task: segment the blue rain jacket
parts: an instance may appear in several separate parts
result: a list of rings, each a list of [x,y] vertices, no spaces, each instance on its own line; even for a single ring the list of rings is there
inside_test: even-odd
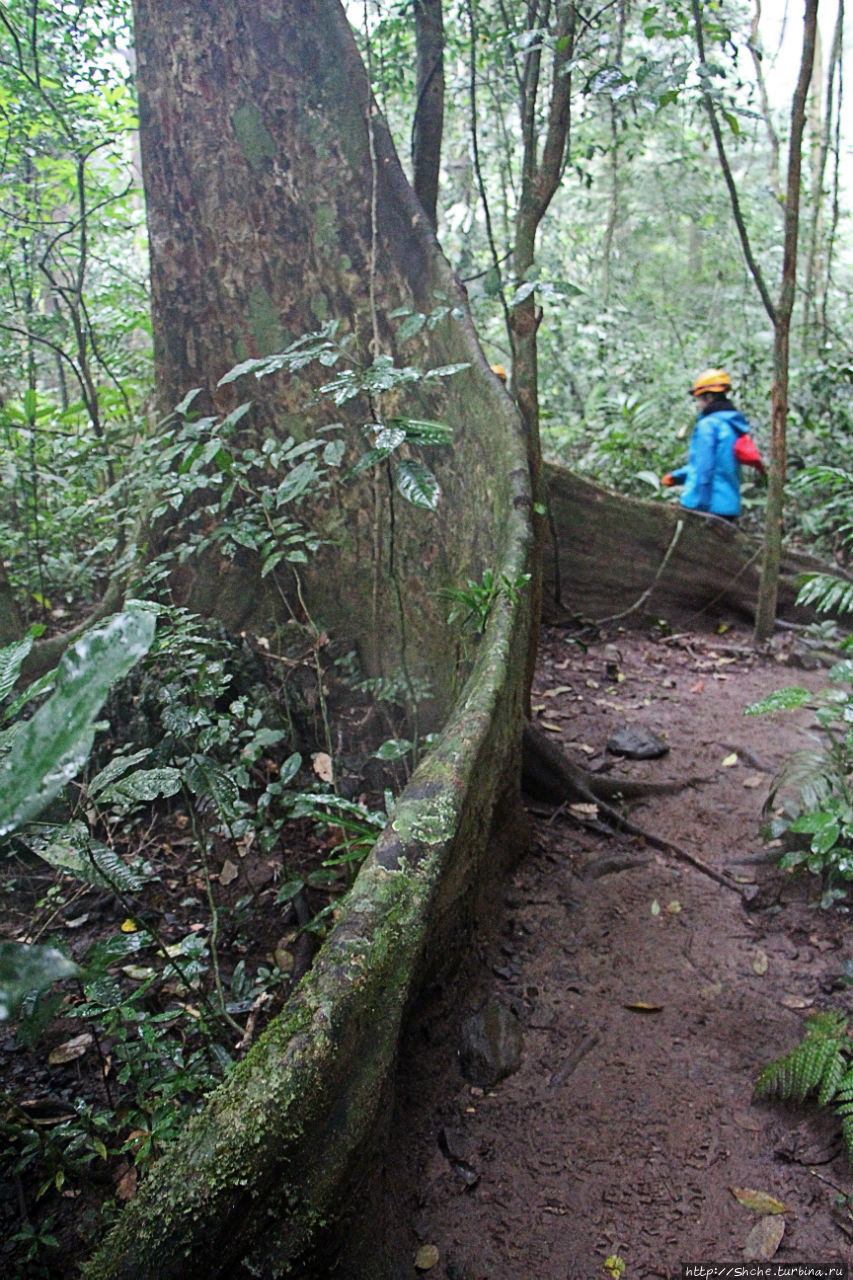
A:
[[[725,516],[738,516],[741,510],[740,495],[740,468],[734,457],[734,446],[738,437],[749,432],[749,424],[742,414],[727,402],[718,400],[699,416],[691,437],[687,465],[671,473],[674,483],[685,486],[681,499],[682,506],[699,511]]]

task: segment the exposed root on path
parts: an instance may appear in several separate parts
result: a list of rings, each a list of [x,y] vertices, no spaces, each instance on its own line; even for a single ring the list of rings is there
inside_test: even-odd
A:
[[[563,810],[573,803],[596,804],[598,818],[606,820],[613,829],[641,839],[654,848],[690,865],[718,883],[742,896],[742,886],[681,846],[647,831],[633,823],[608,802],[610,798],[634,799],[656,794],[673,794],[699,783],[713,781],[707,778],[692,778],[685,781],[646,783],[603,778],[573,765],[557,747],[535,726],[527,722],[524,727],[522,785],[525,793],[538,800],[548,801]],[[577,815],[570,813],[571,819],[577,819]]]

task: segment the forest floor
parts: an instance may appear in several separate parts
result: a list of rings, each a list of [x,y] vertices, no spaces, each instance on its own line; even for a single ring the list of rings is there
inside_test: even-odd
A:
[[[759,1070],[799,1043],[808,1014],[828,1007],[853,1013],[853,990],[847,983],[853,941],[847,907],[821,908],[819,881],[763,860],[762,811],[776,770],[798,749],[813,743],[813,716],[806,710],[746,718],[743,708],[782,686],[825,688],[826,670],[789,670],[787,641],[774,659],[753,656],[747,631],[668,637],[635,631],[600,636],[583,651],[558,629],[544,635],[534,696],[537,722],[579,763],[623,777],[660,781],[707,777],[709,782],[631,805],[631,821],[735,877],[736,888],[725,887],[677,856],[587,826],[591,814],[532,806],[535,843],[512,877],[462,979],[464,997],[435,994],[405,1047],[395,1132],[397,1215],[406,1230],[400,1276],[419,1274],[413,1260],[446,1280],[637,1280],[681,1276],[683,1265],[741,1265],[749,1258],[808,1267],[853,1262],[853,1182],[833,1113],[752,1100]],[[459,1052],[463,1022],[494,999],[516,1013],[524,1035],[520,1067],[492,1088],[474,1087],[462,1077]],[[605,752],[611,733],[625,724],[647,726],[665,738],[671,750],[659,760],[626,761]],[[765,1193],[786,1206],[784,1214],[770,1215],[747,1192]],[[769,1276],[769,1269],[726,1273]]]
[[[853,1014],[850,914],[845,905],[822,910],[816,879],[780,871],[761,838],[762,809],[776,770],[814,735],[810,711],[745,718],[744,706],[787,684],[824,689],[827,671],[785,666],[801,643],[785,635],[775,659],[755,657],[745,630],[680,635],[616,630],[583,640],[555,628],[544,630],[533,702],[538,725],[572,758],[594,772],[649,781],[708,780],[630,805],[631,821],[733,877],[733,886],[722,885],[682,858],[598,827],[589,809],[530,805],[533,838],[529,853],[494,893],[495,908],[453,987],[427,993],[402,1051],[388,1200],[401,1243],[399,1280],[424,1272],[442,1280],[631,1280],[679,1276],[682,1264],[739,1264],[752,1246],[781,1264],[827,1265],[853,1260],[853,1183],[834,1115],[751,1100],[760,1067],[794,1047],[809,1013],[829,1007]],[[108,951],[105,972],[116,992],[107,1029],[81,1035],[79,988],[58,988],[41,1018],[5,1023],[0,1034],[0,1245],[0,1272],[21,1279],[74,1275],[119,1202],[133,1197],[139,1176],[183,1120],[175,1098],[189,1101],[214,1072],[211,1037],[231,1056],[241,1057],[310,963],[313,935],[304,933],[296,904],[316,919],[347,888],[343,868],[323,868],[339,836],[306,819],[288,826],[279,851],[212,838],[206,869],[183,809],[166,805],[131,834],[153,870],[133,904],[64,876],[35,858],[7,859],[0,875],[0,933],[7,938],[57,939],[81,961],[143,923],[158,933],[141,954]],[[473,1085],[461,1075],[459,1047],[465,1020],[492,1000],[515,1013],[524,1039],[519,1068],[492,1088]],[[208,899],[216,904],[219,973],[243,1038],[200,1011],[215,998],[209,954],[202,951],[192,995],[167,971],[152,979],[147,970],[164,944],[191,959],[187,938],[211,936]],[[623,725],[646,726],[665,738],[670,750],[659,760],[627,761],[606,752],[607,741]],[[770,1194],[787,1209],[774,1217],[743,1203],[734,1190]],[[339,692],[356,743],[368,712]],[[265,966],[272,976],[253,986],[248,977]]]

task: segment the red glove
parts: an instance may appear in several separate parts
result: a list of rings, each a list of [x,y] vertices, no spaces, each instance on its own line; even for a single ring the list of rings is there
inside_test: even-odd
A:
[[[666,472],[661,478],[660,482],[663,487],[673,487],[676,483],[671,474]]]

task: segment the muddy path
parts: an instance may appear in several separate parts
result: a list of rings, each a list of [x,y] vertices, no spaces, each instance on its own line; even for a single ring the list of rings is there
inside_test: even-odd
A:
[[[809,739],[814,725],[807,710],[773,718],[743,716],[743,706],[786,684],[825,688],[826,671],[796,669],[751,655],[747,633],[669,637],[616,632],[581,648],[553,629],[544,637],[534,697],[537,720],[573,758],[618,776],[662,780],[708,776],[707,784],[632,805],[632,821],[737,877],[738,891],[723,887],[693,867],[640,841],[589,828],[590,813],[561,813],[533,806],[534,846],[510,879],[455,991],[435,991],[403,1051],[390,1182],[401,1232],[400,1277],[428,1274],[448,1280],[579,1280],[622,1275],[625,1280],[680,1276],[684,1264],[743,1264],[762,1215],[740,1202],[732,1188],[762,1191],[785,1203],[784,1233],[771,1256],[776,1264],[849,1264],[853,1256],[853,1180],[834,1117],[751,1100],[757,1071],[797,1042],[808,1013],[827,1006],[853,1012],[853,997],[842,979],[852,946],[848,911],[820,909],[818,883],[753,859],[765,851],[759,824],[774,770]],[[474,1086],[461,1075],[460,1050],[465,1020],[493,1000],[516,1015],[522,1032],[520,1065],[492,1088]],[[664,737],[671,750],[656,761],[618,761],[604,750],[615,728],[645,724]]]

